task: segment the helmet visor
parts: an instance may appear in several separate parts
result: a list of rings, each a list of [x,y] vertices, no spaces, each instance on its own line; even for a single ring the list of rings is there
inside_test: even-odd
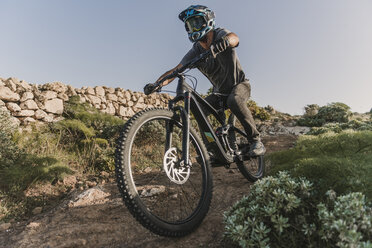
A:
[[[201,16],[195,16],[186,20],[185,23],[186,29],[188,33],[197,32],[201,30],[202,28],[206,27],[207,24],[205,18]]]

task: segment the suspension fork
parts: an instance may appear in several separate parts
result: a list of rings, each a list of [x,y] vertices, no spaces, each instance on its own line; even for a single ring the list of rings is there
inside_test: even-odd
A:
[[[182,157],[181,165],[189,166],[191,165],[191,161],[189,161],[190,155],[189,157],[189,152],[190,132],[190,105],[191,93],[187,90],[184,94],[184,108],[182,112],[181,111],[181,115],[183,126],[182,130],[183,129],[182,152]],[[182,164],[183,161],[184,164]]]

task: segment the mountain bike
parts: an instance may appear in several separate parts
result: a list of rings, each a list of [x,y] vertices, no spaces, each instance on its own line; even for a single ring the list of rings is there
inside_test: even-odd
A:
[[[162,82],[169,78],[179,78],[176,95],[169,103],[168,109],[150,108],[139,112],[126,122],[117,141],[115,157],[115,168],[118,188],[129,211],[144,227],[159,235],[177,237],[187,235],[198,227],[208,212],[212,197],[212,181],[211,166],[229,166],[235,163],[242,174],[249,180],[253,182],[261,178],[265,171],[264,155],[252,157],[241,151],[250,146],[246,134],[233,114],[226,116],[226,107],[223,103],[223,96],[221,96],[221,109],[215,109],[196,92],[196,82],[194,77],[193,88],[185,80],[190,77],[185,70],[194,68],[200,61],[210,58],[210,51],[200,55],[158,82],[153,90],[160,91]],[[220,125],[214,128],[207,116],[206,110],[214,117]]]

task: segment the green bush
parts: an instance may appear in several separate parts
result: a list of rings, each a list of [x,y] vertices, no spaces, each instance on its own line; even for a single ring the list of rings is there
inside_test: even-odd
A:
[[[276,243],[280,247],[294,247],[303,245],[312,234],[312,232],[304,233],[302,229],[305,227],[312,230],[314,227],[311,213],[314,211],[314,205],[312,201],[311,192],[312,186],[310,182],[302,179],[298,180],[290,178],[287,173],[280,173],[278,177],[267,177],[255,183],[250,189],[250,193],[234,205],[224,216],[226,236],[233,241],[238,243],[241,247],[275,247]]]
[[[262,107],[259,107],[255,101],[251,100],[249,100],[248,104],[248,108],[249,108],[252,114],[255,119],[258,119],[262,121],[268,120],[270,119],[270,115],[266,109]]]
[[[13,164],[22,156],[23,152],[12,139],[12,135],[15,131],[15,127],[12,123],[10,117],[11,119],[10,113],[1,109],[0,110],[0,169],[7,168],[11,166]]]
[[[268,173],[274,176],[278,171],[287,170],[293,176],[305,177],[310,180],[316,185],[318,198],[322,198],[327,190],[331,188],[339,194],[344,194],[357,191],[363,192],[367,197],[368,201],[372,201],[372,131],[345,131],[338,134],[333,133],[329,133],[318,136],[303,136],[299,138],[294,148],[288,150],[270,154],[268,157],[272,165]]]
[[[79,158],[81,166],[85,168],[85,170],[102,171],[102,170],[111,171],[114,166],[114,150],[116,138],[118,137],[119,130],[125,122],[117,117],[99,111],[86,103],[80,103],[79,97],[71,97],[66,104],[64,114],[65,119],[56,123],[52,126],[52,130],[59,133],[60,139],[60,143],[70,152],[76,153]]]
[[[372,215],[371,208],[367,206],[361,193],[354,193],[336,198],[334,196],[328,199],[327,203],[318,202],[316,198],[312,197],[316,188],[308,180],[299,178],[291,178],[287,172],[280,172],[277,177],[267,177],[255,183],[251,188],[250,193],[234,205],[224,216],[225,236],[242,247],[372,247],[370,240],[372,236]]]
[[[302,126],[319,127],[327,123],[333,122],[337,122],[344,123],[348,122],[352,114],[350,111],[350,107],[343,103],[338,102],[332,103],[318,108],[318,106],[314,104],[305,106],[306,113],[303,117],[298,120],[298,124]]]
[[[372,121],[371,121],[352,120],[350,121],[346,123],[328,123],[324,125],[321,127],[312,127],[310,131],[306,134],[309,135],[316,135],[323,134],[328,132],[332,132],[339,133],[345,130],[351,129],[352,130],[360,131],[367,130],[372,131]]]

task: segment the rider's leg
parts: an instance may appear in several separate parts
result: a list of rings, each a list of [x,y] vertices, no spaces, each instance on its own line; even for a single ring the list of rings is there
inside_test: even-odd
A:
[[[251,147],[250,152],[253,155],[260,155],[264,153],[265,149],[260,139],[260,134],[257,129],[252,115],[247,105],[247,102],[250,96],[251,89],[249,81],[244,81],[234,87],[227,100],[227,104],[232,112],[238,119],[243,126],[248,136],[248,141],[252,144]]]

